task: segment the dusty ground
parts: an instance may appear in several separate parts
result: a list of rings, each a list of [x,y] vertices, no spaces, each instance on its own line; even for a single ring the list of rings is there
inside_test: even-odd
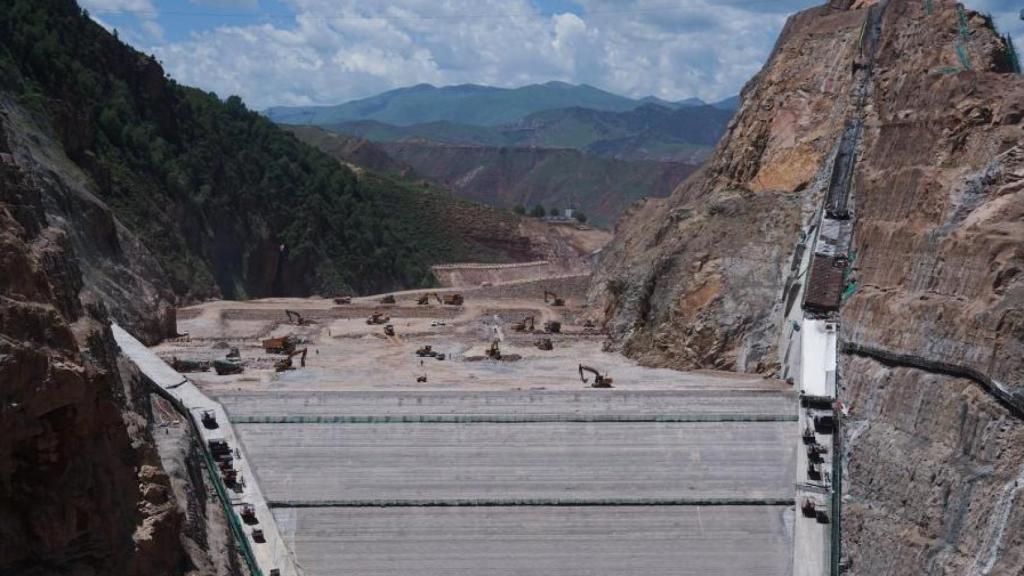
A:
[[[162,344],[155,349],[163,358],[215,359],[228,353],[221,341],[239,348],[247,369],[243,375],[219,376],[212,372],[189,375],[202,389],[215,395],[229,391],[424,390],[515,390],[520,389],[577,390],[585,388],[576,369],[581,362],[613,376],[617,390],[711,389],[788,390],[786,383],[761,377],[703,371],[686,373],[665,369],[644,368],[622,355],[602,351],[604,335],[584,328],[576,305],[557,308],[544,304],[542,298],[468,298],[464,306],[415,305],[413,293],[399,293],[397,306],[378,306],[379,297],[358,298],[352,304],[339,306],[327,299],[271,299],[247,302],[217,301],[179,311],[178,331],[189,336]],[[260,339],[292,334],[309,350],[305,368],[282,373],[273,372],[272,363],[281,356],[264,353]],[[367,325],[365,318],[376,309],[390,314],[397,336],[388,339],[380,325]],[[476,360],[497,336],[503,355],[520,354],[519,361]],[[533,314],[538,329],[534,334],[513,332],[511,324]],[[307,326],[288,325],[284,309],[296,311],[318,323]],[[418,357],[414,351],[427,344],[448,356],[445,361]],[[544,321],[563,321],[562,334],[542,334]],[[552,338],[554,351],[542,351],[533,344],[542,337]],[[416,383],[417,376],[427,375],[427,383]]]

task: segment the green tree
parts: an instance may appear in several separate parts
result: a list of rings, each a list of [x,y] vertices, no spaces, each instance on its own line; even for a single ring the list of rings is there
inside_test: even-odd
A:
[[[574,216],[577,221],[582,224],[587,222],[587,217],[584,212],[583,212],[579,210],[575,211]]]
[[[559,214],[559,209],[554,207],[552,207],[549,212],[549,215],[553,217],[557,217]]]
[[[542,204],[538,203],[539,204],[535,205],[531,212],[531,216],[538,218],[542,218],[546,215],[546,211]]]
[[[526,213],[526,208],[521,204],[516,204],[513,208],[513,212],[518,215],[525,215]]]

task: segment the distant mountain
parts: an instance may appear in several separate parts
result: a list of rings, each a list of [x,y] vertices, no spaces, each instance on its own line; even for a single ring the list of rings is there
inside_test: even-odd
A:
[[[711,106],[724,110],[734,112],[738,108],[740,103],[740,99],[739,95],[735,95],[713,103],[712,102]]]
[[[406,126],[397,126],[371,121],[337,123],[324,126],[330,130],[379,142],[430,142],[453,145],[559,148],[570,148],[605,157],[628,160],[654,160],[699,163],[708,155],[729,122],[733,112],[709,105],[681,106],[674,109],[654,104],[646,104],[625,112],[604,111],[578,107],[548,110],[531,114],[517,122],[491,127],[473,126],[448,122],[436,122]]]
[[[427,84],[394,90],[370,97],[334,106],[318,107],[274,107],[264,111],[267,117],[278,123],[323,125],[349,121],[370,120],[401,126],[441,121],[482,126],[492,126],[517,121],[534,112],[558,108],[581,107],[611,111],[627,111],[642,105],[639,101],[617,95],[586,85],[574,85],[561,82],[549,82],[509,89],[467,84],[440,88]]]

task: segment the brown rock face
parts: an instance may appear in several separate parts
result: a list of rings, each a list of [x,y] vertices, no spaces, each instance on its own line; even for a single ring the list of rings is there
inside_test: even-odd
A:
[[[927,362],[952,363],[990,378],[1022,398],[1024,383],[1024,79],[1006,71],[1006,47],[987,19],[945,0],[835,3],[791,17],[766,68],[745,89],[739,114],[706,168],[681,186],[668,200],[635,206],[620,226],[590,290],[591,303],[604,309],[617,346],[647,363],[685,368],[716,367],[771,373],[778,364],[775,342],[783,328],[783,293],[800,231],[820,204],[840,131],[854,117],[863,120],[849,203],[853,215],[852,276],[858,288],[842,306],[840,336],[844,341]],[[1019,574],[1024,572],[1024,458],[1022,421],[976,382],[909,367],[886,366],[867,357],[840,357],[840,396],[852,409],[845,431],[846,467],[843,542],[847,574]],[[880,10],[877,49],[873,57],[862,49],[869,4]]]

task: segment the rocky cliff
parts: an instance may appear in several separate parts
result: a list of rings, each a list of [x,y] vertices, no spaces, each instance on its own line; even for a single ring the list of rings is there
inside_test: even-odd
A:
[[[590,291],[591,303],[604,311],[616,345],[646,363],[687,368],[711,367],[779,374],[785,358],[777,344],[784,327],[786,284],[802,280],[791,276],[796,250],[822,201],[844,130],[858,128],[849,201],[853,211],[851,291],[841,311],[840,336],[849,351],[840,358],[841,398],[852,410],[844,432],[846,469],[843,528],[844,563],[849,574],[1019,574],[1024,568],[1024,459],[1020,399],[1024,385],[1024,160],[1024,80],[1012,71],[1006,45],[987,18],[948,1],[893,0],[889,2],[839,1],[791,17],[767,65],[743,90],[742,106],[708,165],[665,200],[639,204],[622,220]]]

